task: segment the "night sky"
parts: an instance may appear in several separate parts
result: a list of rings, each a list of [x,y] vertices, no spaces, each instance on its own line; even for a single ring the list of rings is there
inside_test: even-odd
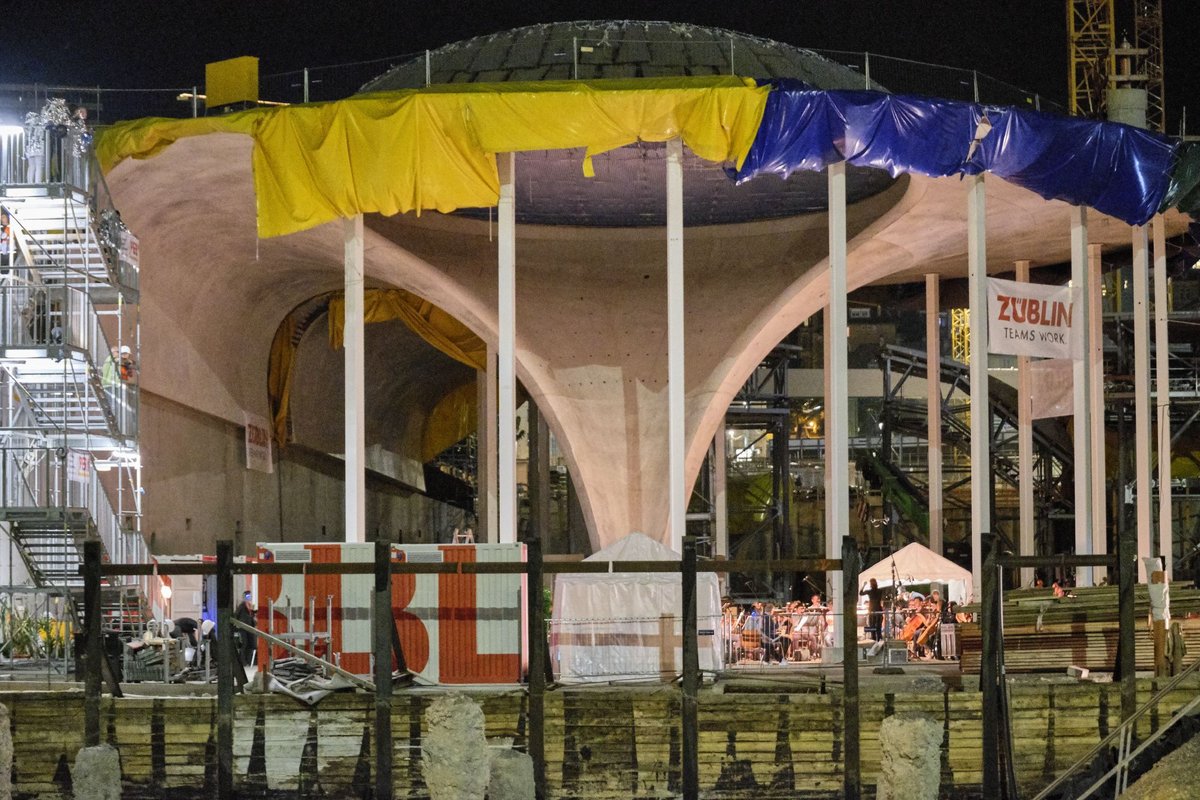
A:
[[[260,56],[265,98],[285,92],[294,79],[268,76],[313,67],[413,54],[457,40],[533,23],[581,19],[662,19],[723,27],[810,48],[863,51],[977,70],[1065,104],[1067,89],[1066,7],[1063,0],[799,0],[778,3],[722,2],[486,2],[267,2],[263,0],[232,2],[65,2],[58,0],[9,0],[0,5],[0,83],[82,84],[125,89],[185,87],[202,83],[205,62],[241,55]],[[1181,107],[1191,105],[1192,133],[1200,133],[1200,69],[1190,37],[1200,24],[1200,1],[1165,0],[1167,130],[1178,133]],[[345,82],[355,85],[387,68],[387,61],[342,71]],[[1133,0],[1117,0],[1119,33],[1132,27],[1122,16]]]

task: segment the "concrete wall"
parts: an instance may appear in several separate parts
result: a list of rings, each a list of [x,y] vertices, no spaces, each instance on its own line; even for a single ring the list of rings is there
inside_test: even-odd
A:
[[[243,427],[153,394],[143,393],[140,419],[145,487],[143,528],[157,554],[213,553],[217,538],[234,538],[237,551],[249,554],[257,541],[343,541],[343,465],[339,459],[298,446],[276,455],[275,472],[270,474],[245,469]],[[368,475],[367,537],[377,534],[412,542],[449,541],[450,530],[465,523],[468,512],[431,499],[381,475]]]

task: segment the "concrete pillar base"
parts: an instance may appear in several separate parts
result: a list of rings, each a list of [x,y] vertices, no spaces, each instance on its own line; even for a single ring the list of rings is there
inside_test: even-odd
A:
[[[75,800],[121,800],[121,773],[118,749],[110,745],[102,744],[94,747],[85,747],[79,750],[72,771],[72,782]]]
[[[422,766],[425,780],[429,788],[431,800],[483,800],[490,780],[490,754],[484,731],[484,717],[481,707],[467,696],[457,693],[451,693],[437,699],[428,706],[425,713],[427,731],[422,742]]]
[[[940,786],[940,751],[942,739],[942,724],[929,715],[922,713],[902,713],[885,718],[881,723],[879,737],[881,756],[879,783],[877,787],[877,800],[924,800],[938,797]]]

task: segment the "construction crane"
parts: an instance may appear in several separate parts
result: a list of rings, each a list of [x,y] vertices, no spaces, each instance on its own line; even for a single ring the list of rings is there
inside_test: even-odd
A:
[[[1161,0],[1132,0],[1133,44],[1125,40],[1117,47],[1114,0],[1066,0],[1070,57],[1069,71],[1070,111],[1075,115],[1096,118],[1108,116],[1108,90],[1115,88],[1136,88],[1145,90],[1147,103],[1145,124],[1148,129],[1165,133],[1165,115],[1163,65],[1163,21]],[[1117,57],[1122,57],[1119,70]]]
[[[1070,53],[1069,78],[1069,106],[1071,114],[1093,118],[1103,118],[1106,108],[1106,95],[1110,77],[1115,73],[1115,45],[1114,0],[1067,0],[1067,18]]]
[[[1162,0],[1135,0],[1134,19],[1135,48],[1144,52],[1140,69],[1134,70],[1145,77],[1145,87],[1147,94],[1147,129],[1165,133],[1166,124],[1163,68],[1164,60]]]

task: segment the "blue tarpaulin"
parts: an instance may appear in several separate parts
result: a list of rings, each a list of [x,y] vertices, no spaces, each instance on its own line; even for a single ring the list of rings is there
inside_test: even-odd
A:
[[[822,91],[795,81],[779,81],[773,86],[755,142],[735,179],[740,183],[767,172],[786,176],[796,170],[820,170],[837,161],[885,170],[894,176],[907,172],[936,177],[990,172],[1043,197],[1091,207],[1132,224],[1144,224],[1158,211],[1166,193],[1178,142],[1162,135],[1125,125],[1003,107],[868,91]],[[992,128],[973,145],[979,124],[985,113]]]

